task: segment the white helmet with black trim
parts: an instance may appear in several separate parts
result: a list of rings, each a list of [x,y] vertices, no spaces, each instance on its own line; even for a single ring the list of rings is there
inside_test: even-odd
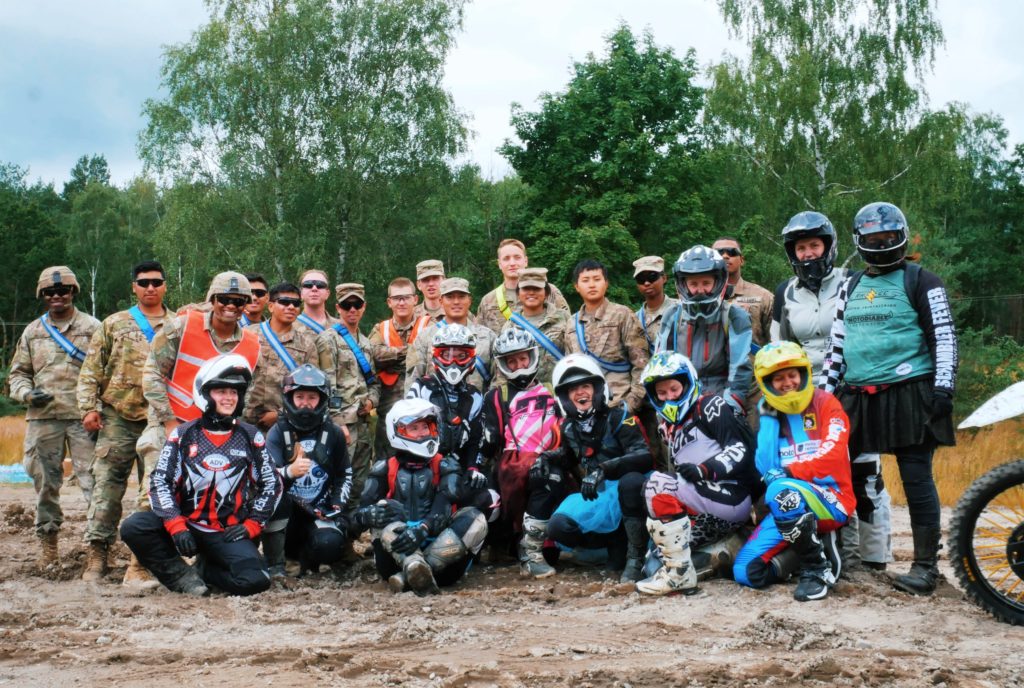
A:
[[[518,387],[525,387],[535,378],[540,362],[539,344],[530,332],[512,323],[507,323],[492,345],[492,357],[498,369],[510,383]],[[515,354],[527,353],[529,357],[528,361],[514,370],[507,363]]]
[[[590,356],[580,353],[573,353],[567,355],[556,364],[552,374],[552,383],[556,399],[564,417],[573,419],[584,420],[610,403],[610,398],[604,375],[598,363]],[[578,411],[576,405],[569,399],[569,393],[572,388],[584,382],[589,382],[594,386],[593,398],[589,409],[583,412]]]
[[[709,319],[716,317],[724,300],[728,283],[728,273],[726,261],[717,250],[703,245],[697,245],[683,252],[672,268],[680,300],[687,315],[690,319],[704,318]],[[711,291],[706,294],[691,294],[686,285],[686,277],[702,274],[710,275],[714,280]]]
[[[438,452],[440,443],[438,427],[439,409],[427,400],[420,398],[399,399],[386,415],[386,430],[388,439],[393,449],[404,451],[419,457],[427,459],[433,458]],[[408,433],[408,427],[419,421],[426,421],[430,430],[429,435],[419,438],[413,438]]]
[[[475,333],[465,325],[444,323],[438,327],[432,338],[432,359],[435,370],[440,378],[452,385],[457,385],[472,371],[475,363],[477,339]]]
[[[196,406],[202,413],[202,427],[212,430],[229,430],[242,413],[245,394],[252,380],[252,372],[246,359],[238,354],[223,354],[210,359],[201,366],[193,381],[193,399]],[[228,417],[218,413],[211,395],[213,389],[233,388],[238,394],[238,401],[232,413]]]

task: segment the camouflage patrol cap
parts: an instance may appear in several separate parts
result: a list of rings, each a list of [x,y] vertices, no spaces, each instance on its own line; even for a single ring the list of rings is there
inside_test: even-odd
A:
[[[519,287],[526,287],[545,288],[547,284],[547,275],[548,271],[546,268],[528,267],[520,270],[517,285]]]
[[[215,295],[226,294],[239,295],[247,297],[251,300],[252,296],[251,287],[247,278],[242,273],[231,271],[227,271],[218,274],[214,277],[206,296],[206,301],[210,301]]]
[[[645,272],[651,272],[664,273],[665,269],[663,257],[658,256],[645,256],[633,261],[634,271],[634,277]]]
[[[440,288],[440,293],[442,296],[450,293],[459,292],[467,294],[471,294],[468,281],[466,279],[459,277],[451,277],[442,281]]]
[[[335,290],[336,300],[338,305],[348,298],[355,296],[365,302],[365,292],[364,285],[359,283],[344,283],[336,285]]]
[[[74,273],[68,266],[49,266],[43,270],[40,275],[37,284],[36,297],[39,298],[43,289],[54,286],[72,286],[76,294],[80,290],[80,286]]]
[[[416,266],[416,276],[417,280],[433,276],[445,277],[445,272],[443,262],[439,260],[430,259],[419,262]]]

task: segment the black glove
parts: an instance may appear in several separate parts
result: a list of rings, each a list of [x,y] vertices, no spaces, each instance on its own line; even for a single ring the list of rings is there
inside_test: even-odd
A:
[[[393,503],[386,501],[382,504],[375,504],[362,507],[356,512],[357,523],[364,528],[383,528],[389,524],[397,520],[401,520],[402,515]]]
[[[349,518],[345,511],[339,508],[335,508],[336,514],[330,518],[337,528],[343,533],[347,533],[349,528]]]
[[[933,391],[930,418],[930,422],[933,422],[942,420],[951,414],[953,410],[953,399],[949,391],[937,389]]]
[[[37,387],[30,390],[26,396],[26,402],[31,406],[37,408],[45,407],[48,404],[54,399],[53,395],[40,388]]]
[[[423,526],[405,527],[396,537],[391,546],[392,551],[404,555],[408,555],[418,551],[420,547],[427,537],[427,529]]]
[[[581,486],[581,494],[584,500],[597,500],[599,486],[602,484],[605,478],[603,469],[597,467],[587,475],[583,480]]]
[[[186,529],[172,536],[175,547],[180,555],[187,557],[195,556],[198,552],[198,545],[192,533]]]
[[[227,542],[235,542],[250,538],[249,532],[244,524],[240,523],[235,525],[230,526],[223,531],[224,539]]]
[[[470,488],[474,490],[478,490],[484,488],[488,485],[488,481],[486,475],[479,470],[472,468],[468,470],[467,478],[467,482]]]
[[[547,452],[546,452],[539,455],[529,470],[528,477],[531,480],[547,480],[550,475],[550,466],[546,457]]]
[[[684,463],[677,466],[677,472],[686,482],[694,483],[707,480],[708,475],[707,470],[702,464]]]

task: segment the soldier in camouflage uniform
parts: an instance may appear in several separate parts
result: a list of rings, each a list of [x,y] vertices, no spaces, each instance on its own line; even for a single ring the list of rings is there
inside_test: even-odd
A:
[[[249,326],[250,330],[257,332],[260,338],[260,353],[244,405],[243,420],[258,426],[266,435],[277,420],[283,406],[282,391],[282,381],[289,371],[307,363],[318,366],[320,356],[317,348],[318,336],[308,328],[294,325],[302,304],[299,287],[289,283],[275,285],[269,292],[270,320]],[[279,344],[286,356],[280,356],[274,346]]]
[[[372,462],[372,441],[368,421],[370,414],[380,401],[380,384],[373,366],[372,346],[369,340],[359,332],[359,323],[365,311],[366,304],[364,285],[356,283],[342,283],[335,287],[337,311],[341,322],[318,335],[319,365],[342,400],[342,409],[332,413],[332,420],[346,431],[353,476],[352,495],[360,495]],[[351,509],[358,505],[354,498],[347,506]]]
[[[132,288],[138,303],[132,309],[116,313],[105,319],[93,335],[77,384],[77,401],[84,428],[98,435],[91,471],[94,482],[92,499],[88,508],[85,540],[89,548],[82,580],[99,581],[107,572],[109,547],[115,540],[122,513],[122,502],[132,470],[138,460],[136,444],[146,426],[147,404],[142,392],[142,370],[149,353],[150,342],[174,316],[162,305],[166,287],[164,269],[157,261],[146,261],[134,266]]]
[[[474,370],[466,379],[467,383],[483,393],[489,388],[494,377],[494,367],[490,361],[492,343],[496,335],[488,328],[471,322],[470,309],[472,301],[468,281],[463,278],[454,277],[443,280],[440,289],[443,312],[441,322],[464,325],[477,336],[476,351],[479,364],[474,366]],[[423,328],[407,352],[405,389],[407,393],[415,381],[433,373],[432,350],[433,337],[440,325],[436,322],[427,327]]]
[[[252,300],[249,305],[245,307],[245,312],[240,320],[243,327],[247,327],[253,325],[257,325],[264,320],[265,312],[269,299],[269,287],[266,279],[260,273],[246,273],[247,280],[249,280],[252,293]]]
[[[625,400],[631,414],[635,414],[644,402],[645,394],[640,375],[649,358],[649,351],[642,327],[634,312],[624,305],[614,303],[605,298],[608,287],[607,271],[604,265],[594,259],[584,259],[577,264],[573,273],[575,288],[583,300],[583,307],[566,323],[565,332],[566,353],[586,353],[596,360],[604,373],[613,406]]]
[[[406,277],[398,277],[389,284],[387,302],[393,317],[378,323],[372,328],[369,337],[376,370],[381,383],[381,398],[376,414],[378,419],[375,435],[373,456],[378,457],[388,454],[393,450],[387,436],[385,419],[392,406],[405,395],[405,370],[407,350],[421,330],[432,322],[429,316],[413,316],[417,298],[415,284]]]
[[[527,329],[540,344],[540,361],[535,377],[541,383],[550,384],[552,372],[557,362],[565,352],[565,328],[570,316],[569,311],[558,307],[550,297],[553,286],[547,280],[547,268],[523,268],[519,273],[517,284],[517,299],[513,310],[519,327]],[[523,326],[523,321],[537,330],[547,341],[542,341],[532,329]],[[559,352],[558,357],[549,349],[549,345]],[[504,381],[503,379],[496,382],[494,387]]]
[[[445,278],[445,272],[442,260],[423,260],[416,265],[417,287],[423,295],[423,302],[417,305],[413,313],[415,317],[426,315],[430,316],[435,323],[445,316],[441,302],[440,284]]]
[[[328,279],[326,273],[320,270],[311,269],[305,271],[300,279],[301,295],[304,306],[303,311],[297,318],[298,323],[311,329],[315,334],[319,334],[339,321],[328,313],[327,306],[330,295]]]
[[[489,328],[496,334],[500,334],[516,308],[518,296],[517,286],[521,271],[528,268],[525,246],[521,241],[514,239],[504,239],[499,244],[497,251],[497,263],[503,275],[503,284],[484,295],[479,304],[476,316],[476,322]],[[549,283],[546,295],[546,301],[569,317],[570,309],[563,295],[555,285]]]
[[[96,319],[76,309],[72,303],[80,287],[73,272],[66,265],[45,268],[39,278],[36,293],[47,309],[47,313],[27,325],[18,342],[10,368],[8,383],[10,397],[29,406],[26,415],[27,425],[24,447],[26,472],[32,477],[37,494],[36,533],[41,542],[40,568],[58,564],[58,532],[63,520],[59,494],[63,481],[63,462],[66,444],[70,450],[74,471],[87,502],[91,499],[92,477],[88,470],[94,450],[94,441],[82,426],[75,397],[75,391],[82,361],[92,336],[100,324]]]

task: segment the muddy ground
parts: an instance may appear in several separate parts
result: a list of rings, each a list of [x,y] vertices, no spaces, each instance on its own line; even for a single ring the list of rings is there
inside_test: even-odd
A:
[[[99,585],[79,581],[84,559],[84,502],[76,488],[64,488],[67,517],[61,536],[62,570],[40,573],[34,568],[36,545],[32,525],[34,495],[30,486],[0,486],[0,686],[143,686],[147,688],[221,686],[634,686],[775,686],[802,685],[1024,686],[1024,629],[1000,624],[966,602],[958,589],[946,581],[932,599],[920,599],[894,592],[880,574],[856,573],[822,603],[793,602],[791,585],[756,592],[723,580],[703,584],[702,595],[646,599],[595,570],[563,569],[557,577],[539,583],[521,578],[515,565],[475,567],[461,584],[435,598],[391,594],[366,560],[341,571],[278,582],[271,591],[252,598],[188,598],[162,590],[138,592],[119,586],[128,551],[118,542],[113,572]],[[904,570],[911,553],[906,511],[897,515],[896,570]]]

